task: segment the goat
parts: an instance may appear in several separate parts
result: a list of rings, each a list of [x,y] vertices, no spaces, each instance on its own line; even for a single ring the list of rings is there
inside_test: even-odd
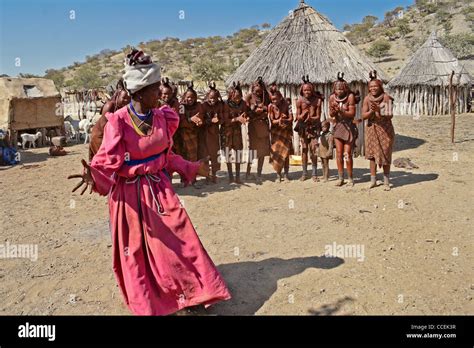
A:
[[[78,127],[79,133],[84,133],[85,135],[85,139],[84,144],[87,144],[89,140],[89,133],[93,125],[92,121],[88,119],[84,119],[80,121]]]
[[[84,144],[88,143],[89,139],[89,133],[94,124],[92,123],[92,119],[73,120],[71,116],[66,116],[65,119],[64,123],[65,123],[66,132],[68,132],[68,127],[70,131],[70,132],[76,139],[76,141],[80,141],[81,135],[81,134],[85,134],[85,140]],[[67,127],[66,123],[68,123]]]
[[[64,121],[64,126],[67,138],[68,139],[76,138],[76,131],[74,127],[71,123],[70,121]]]
[[[25,149],[26,143],[29,142],[31,143],[29,149],[30,147],[31,149],[31,144],[32,144],[35,149],[36,147],[35,141],[41,137],[43,133],[39,132],[35,133],[37,134],[31,135],[33,134],[24,133],[20,135],[22,139],[22,148]]]

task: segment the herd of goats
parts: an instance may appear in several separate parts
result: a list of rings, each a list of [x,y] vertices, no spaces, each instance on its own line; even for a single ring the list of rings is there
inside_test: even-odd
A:
[[[79,118],[86,117],[83,119],[75,119],[70,115],[64,116],[64,126],[63,130],[55,129],[37,129],[35,134],[24,133],[20,134],[21,142],[17,144],[24,150],[27,146],[35,148],[37,143],[49,145],[53,145],[52,138],[60,135],[65,136],[68,143],[72,141],[77,143],[81,142],[84,136],[84,144],[89,143],[90,132],[95,123],[95,120],[103,105],[110,97],[104,92],[93,90],[88,90],[90,91],[69,93],[62,99],[63,103],[73,105],[83,105],[76,110],[79,114]]]
[[[67,142],[72,141],[80,142],[84,135],[84,144],[88,143],[90,136],[90,132],[94,124],[93,119],[89,119],[75,120],[70,116],[66,116],[64,120],[64,127],[66,139]],[[23,149],[30,148],[36,148],[36,143],[44,134],[39,131],[34,134],[24,133],[20,134],[21,139],[21,143],[17,144]],[[45,133],[46,143],[52,144],[52,139],[57,133],[53,130]]]

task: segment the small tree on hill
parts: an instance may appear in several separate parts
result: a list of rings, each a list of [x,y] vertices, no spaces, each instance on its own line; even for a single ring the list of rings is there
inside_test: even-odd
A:
[[[380,63],[380,58],[387,56],[389,51],[391,47],[391,45],[388,41],[384,39],[381,39],[376,41],[371,45],[367,51],[368,54],[373,57],[377,58]]]

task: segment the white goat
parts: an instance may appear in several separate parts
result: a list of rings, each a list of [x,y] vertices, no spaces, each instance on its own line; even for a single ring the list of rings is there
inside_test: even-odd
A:
[[[93,126],[92,119],[73,120],[71,116],[67,116],[64,121],[66,133],[71,135],[76,138],[76,141],[80,141],[81,134],[85,134],[85,139],[84,144],[89,143],[89,135],[90,131]]]
[[[70,121],[64,121],[64,126],[67,138],[69,139],[76,138],[76,131]]]
[[[84,119],[80,121],[78,127],[79,133],[84,133],[85,135],[85,139],[84,144],[87,144],[89,141],[89,133],[93,125],[92,121],[88,119]]]
[[[25,149],[26,143],[29,142],[30,142],[30,147],[28,148],[31,148],[31,143],[35,149],[36,147],[35,141],[41,137],[42,135],[42,133],[41,132],[37,132],[35,135],[24,133],[20,135],[22,139],[22,148]]]

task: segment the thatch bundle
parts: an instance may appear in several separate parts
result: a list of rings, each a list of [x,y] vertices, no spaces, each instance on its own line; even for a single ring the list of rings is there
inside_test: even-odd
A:
[[[346,79],[354,91],[359,90],[363,99],[367,92],[367,84],[369,71],[376,70],[375,65],[351,44],[345,36],[326,18],[301,0],[298,8],[290,12],[288,16],[268,34],[262,43],[236,71],[226,81],[227,86],[239,80],[243,87],[247,88],[261,75],[267,85],[276,83],[285,97],[291,98],[294,103],[299,94],[299,88],[302,82],[301,77],[305,75],[309,75],[310,80],[325,97],[325,101],[323,109],[323,117],[326,117],[329,97],[332,92],[332,83],[337,80],[337,72],[344,72]],[[360,127],[359,148],[362,151],[363,141],[363,127]],[[379,73],[380,78],[386,80],[384,73]],[[357,111],[360,116],[360,104]]]
[[[450,51],[440,43],[434,31],[425,43],[418,49],[398,75],[391,80],[388,85],[390,92],[395,99],[394,104],[394,115],[413,115],[413,116],[446,114],[450,112],[449,105],[449,80],[453,70],[455,74],[453,82],[457,89],[457,112],[462,113],[467,111],[469,96],[472,82],[472,78]]]

